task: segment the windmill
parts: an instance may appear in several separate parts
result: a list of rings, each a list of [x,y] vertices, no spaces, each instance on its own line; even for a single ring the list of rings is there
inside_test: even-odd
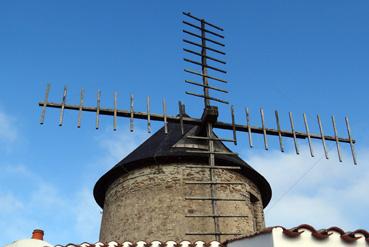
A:
[[[50,84],[46,88],[45,99],[38,104],[42,109],[39,123],[44,124],[46,108],[60,108],[59,119],[59,125],[63,126],[64,110],[78,111],[77,127],[81,128],[81,117],[83,112],[95,112],[95,128],[100,129],[100,115],[113,116],[113,130],[117,130],[117,117],[129,118],[130,131],[134,132],[134,119],[147,120],[147,131],[151,133],[151,121],[162,121],[165,134],[169,132],[168,123],[174,123],[179,124],[183,136],[185,132],[185,124],[197,125],[199,130],[193,134],[184,136],[185,138],[206,142],[206,149],[186,150],[190,152],[208,156],[208,164],[203,166],[190,166],[193,168],[208,169],[210,175],[201,181],[186,181],[187,186],[199,185],[206,186],[210,192],[208,196],[186,196],[184,200],[210,202],[212,210],[211,214],[193,215],[187,217],[209,218],[213,220],[214,231],[200,232],[187,231],[185,235],[209,235],[214,236],[215,240],[219,241],[221,236],[228,235],[242,235],[238,232],[224,232],[220,227],[219,218],[239,218],[246,217],[245,215],[221,214],[218,209],[218,201],[236,202],[245,199],[239,198],[222,198],[217,195],[217,189],[221,186],[230,186],[239,182],[219,181],[213,172],[217,169],[227,169],[236,170],[241,168],[236,166],[222,166],[216,163],[216,156],[221,155],[234,156],[238,154],[228,151],[218,151],[215,147],[216,142],[228,142],[237,145],[238,133],[246,132],[250,147],[254,147],[252,134],[258,134],[262,136],[265,150],[269,150],[268,136],[278,136],[280,152],[285,152],[283,138],[292,138],[296,154],[300,154],[297,139],[306,139],[309,145],[310,155],[315,156],[311,139],[321,139],[325,157],[329,159],[326,141],[332,141],[336,143],[339,161],[342,162],[341,148],[340,144],[345,143],[350,145],[353,161],[356,166],[357,162],[354,146],[355,141],[352,137],[348,118],[346,116],[347,137],[342,137],[338,135],[335,119],[332,115],[333,136],[325,135],[322,123],[319,115],[317,115],[317,122],[320,132],[316,134],[310,132],[306,114],[303,114],[305,131],[296,131],[292,112],[289,113],[290,130],[281,129],[279,114],[275,111],[276,128],[267,128],[264,119],[264,110],[260,109],[261,126],[252,126],[249,108],[245,109],[246,122],[236,124],[234,107],[230,106],[230,122],[223,122],[218,120],[219,113],[217,104],[229,105],[229,102],[221,98],[214,97],[212,93],[215,91],[222,94],[229,91],[218,85],[225,85],[229,82],[222,77],[227,72],[220,67],[226,63],[224,59],[225,53],[222,49],[225,45],[221,42],[224,38],[223,33],[224,29],[189,13],[183,13],[186,19],[182,23],[187,27],[182,31],[186,36],[183,40],[186,46],[183,50],[186,55],[184,61],[197,68],[183,70],[194,79],[184,81],[200,90],[192,91],[186,91],[187,95],[201,99],[203,103],[203,112],[201,117],[189,117],[185,111],[185,106],[182,102],[178,103],[178,115],[168,115],[167,110],[167,102],[163,100],[161,113],[151,112],[150,97],[147,97],[146,111],[142,112],[134,110],[134,96],[130,95],[130,106],[127,110],[117,108],[117,93],[114,94],[113,108],[107,108],[101,107],[101,91],[97,92],[96,106],[84,106],[84,91],[81,90],[79,104],[67,104],[67,88],[64,89],[61,103],[49,102]],[[214,129],[232,130],[232,138],[221,138],[214,134]]]

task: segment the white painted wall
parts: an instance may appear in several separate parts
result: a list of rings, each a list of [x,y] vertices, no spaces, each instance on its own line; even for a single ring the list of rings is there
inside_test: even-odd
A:
[[[361,238],[357,240],[352,243],[348,243],[342,240],[340,234],[333,231],[331,235],[326,239],[320,240],[314,238],[309,230],[305,229],[303,233],[299,237],[293,238],[288,237],[284,234],[282,228],[277,227],[273,229],[271,233],[257,235],[253,237],[238,240],[228,243],[226,247],[369,247],[369,244],[365,240],[364,236],[358,234],[355,236],[362,236]]]
[[[273,238],[272,234],[261,234],[263,235],[258,235],[251,238],[239,240],[234,241],[227,244],[227,247],[273,247]]]
[[[19,240],[15,241],[12,243],[8,245],[5,245],[5,247],[52,247],[52,245],[51,245],[45,241],[34,239],[26,239],[22,240]]]

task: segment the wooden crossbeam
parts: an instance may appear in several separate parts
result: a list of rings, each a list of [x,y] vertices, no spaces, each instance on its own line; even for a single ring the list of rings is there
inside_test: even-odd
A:
[[[243,132],[249,132],[259,134],[264,134],[264,130],[262,127],[258,127],[249,125],[238,124],[234,124],[234,126],[230,123],[223,122],[218,120],[212,127],[225,130],[233,130],[234,127],[236,131]],[[164,121],[165,118],[167,122],[176,123],[180,123],[180,117],[160,114],[151,113],[149,118],[153,121]],[[293,138],[294,134],[292,131],[278,130],[270,128],[265,128],[265,134],[273,136],[279,136]],[[97,107],[74,105],[68,104],[64,104],[64,109],[77,111],[81,109],[83,111],[97,113]],[[349,138],[338,137],[326,135],[322,135],[326,141],[335,141],[337,140],[342,143],[350,143],[355,144],[356,140]],[[309,136],[313,139],[317,139],[321,140],[322,136],[319,134],[315,134],[311,133],[308,135],[307,133],[295,131],[296,138],[301,139],[305,139]],[[202,119],[186,117],[184,115],[183,120],[183,124],[189,124],[201,126],[203,124]],[[53,102],[42,102],[37,103],[42,107],[58,108],[62,108],[62,104]],[[133,118],[147,120],[148,116],[147,112],[140,112],[136,111],[132,112]],[[114,109],[110,108],[99,108],[99,114],[101,115],[114,116]],[[118,109],[116,112],[117,117],[122,117],[131,118],[131,113],[129,110],[122,110]]]

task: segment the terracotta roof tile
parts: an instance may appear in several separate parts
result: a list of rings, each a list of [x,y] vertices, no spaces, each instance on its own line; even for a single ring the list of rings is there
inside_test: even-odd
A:
[[[222,247],[221,243],[220,243],[216,241],[208,242],[200,241],[202,240],[192,242],[190,241],[185,240],[180,242],[172,241],[168,241],[164,242],[156,241],[147,242],[143,241],[132,242],[128,241],[122,243],[118,243],[114,241],[113,241],[106,243],[98,242],[94,243],[90,243],[84,242],[80,244],[74,244],[70,243],[66,245],[55,245],[55,247]]]

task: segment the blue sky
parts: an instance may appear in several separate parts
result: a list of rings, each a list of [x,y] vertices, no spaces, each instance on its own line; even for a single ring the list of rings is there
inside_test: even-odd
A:
[[[224,97],[235,105],[237,122],[244,122],[243,107],[251,108],[253,125],[260,125],[258,113],[260,106],[265,110],[267,127],[274,127],[274,110],[279,109],[283,127],[288,129],[288,112],[293,111],[297,130],[303,130],[302,113],[307,112],[312,131],[318,132],[314,115],[321,114],[327,134],[332,134],[330,115],[336,115],[339,133],[345,136],[344,116],[349,115],[357,146],[359,165],[354,168],[349,153],[349,147],[344,145],[344,163],[337,162],[334,143],[330,144],[330,161],[322,160],[321,143],[314,142],[315,150],[320,154],[310,159],[305,141],[299,141],[303,154],[295,156],[291,140],[285,140],[289,152],[280,154],[275,138],[270,139],[272,151],[264,152],[261,137],[254,136],[257,148],[250,150],[247,145],[247,135],[239,134],[240,145],[231,148],[268,178],[273,188],[273,199],[266,210],[267,225],[284,225],[290,227],[307,222],[319,228],[335,225],[351,230],[362,228],[368,229],[369,147],[368,81],[369,77],[369,1],[284,1],[108,1],[4,1],[0,2],[0,157],[0,245],[28,237],[34,228],[44,228],[48,242],[55,244],[72,242],[97,241],[100,221],[100,208],[95,204],[92,194],[93,185],[99,177],[149,136],[145,131],[145,122],[136,122],[136,131],[132,134],[128,132],[128,119],[119,119],[117,132],[112,132],[112,119],[101,118],[101,130],[94,130],[94,114],[83,114],[81,130],[76,128],[77,114],[66,111],[64,127],[58,127],[58,110],[47,110],[45,126],[38,125],[40,110],[36,103],[43,99],[47,82],[52,84],[50,100],[60,101],[64,85],[68,86],[68,102],[78,104],[79,89],[85,88],[87,105],[96,105],[96,90],[102,89],[102,105],[112,107],[114,91],[118,91],[118,106],[127,110],[130,92],[134,94],[136,108],[144,112],[146,95],[151,95],[153,112],[161,112],[161,99],[165,96],[170,114],[177,114],[177,100],[183,100],[190,115],[198,117],[202,110],[201,101],[184,94],[190,87],[182,82],[188,77],[183,71],[184,66],[182,47],[182,11],[190,11],[195,15],[204,17],[224,27],[229,94]],[[221,107],[221,120],[230,121],[228,107]],[[154,124],[154,130],[162,126]],[[220,132],[224,136],[232,134]]]

